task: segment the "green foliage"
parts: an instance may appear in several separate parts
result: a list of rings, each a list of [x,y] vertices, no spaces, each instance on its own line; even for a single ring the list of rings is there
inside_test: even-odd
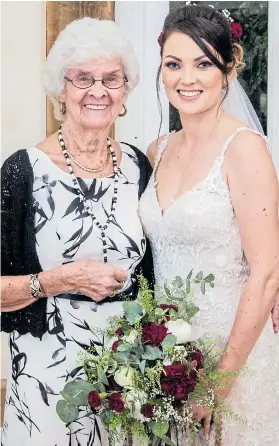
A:
[[[161,389],[161,384],[160,380],[163,369],[163,365],[161,361],[156,361],[155,365],[151,368],[146,368],[146,374],[150,382],[151,386],[155,389],[160,391]]]
[[[158,437],[161,438],[163,438],[167,433],[169,429],[169,423],[165,421],[153,421],[149,423],[150,426],[153,434]]]
[[[151,289],[150,291],[148,281],[141,275],[138,276],[139,282],[139,302],[146,314],[152,314],[156,307],[156,303],[153,297],[153,293]]]
[[[71,404],[64,400],[59,400],[57,403],[56,407],[56,411],[58,415],[63,422],[67,424],[72,422],[76,420],[78,418],[79,412],[77,407]]]
[[[75,380],[77,381],[73,381],[66,384],[61,394],[66,401],[70,404],[74,405],[75,406],[83,406],[87,405],[88,395],[90,391],[95,390],[94,386],[88,382],[81,380]]]
[[[87,380],[77,380],[67,384],[61,393],[65,400],[60,400],[57,405],[57,413],[64,422],[68,424],[78,419],[80,407],[91,410],[88,405],[88,395],[91,390],[97,391],[103,403],[97,411],[103,424],[109,432],[109,445],[114,446],[123,442],[125,437],[130,441],[134,435],[143,446],[155,438],[154,446],[159,445],[158,440],[170,446],[175,446],[167,436],[168,431],[176,423],[184,428],[189,427],[194,431],[190,425],[191,417],[186,411],[187,403],[179,408],[174,404],[175,398],[162,392],[161,379],[166,373],[164,364],[183,363],[188,373],[195,363],[191,363],[190,354],[199,347],[204,355],[203,373],[189,398],[212,410],[216,398],[210,387],[223,387],[232,374],[216,371],[217,356],[215,343],[211,341],[188,342],[182,345],[176,345],[179,334],[177,329],[177,337],[170,333],[165,336],[166,330],[157,324],[183,319],[176,324],[169,324],[168,330],[171,326],[174,334],[176,325],[191,330],[183,320],[190,324],[199,310],[194,301],[195,292],[203,293],[213,287],[215,278],[213,274],[205,276],[201,270],[196,275],[192,269],[185,280],[178,276],[170,283],[165,283],[163,291],[156,290],[156,300],[145,279],[140,275],[140,301],[124,301],[123,306],[124,315],[110,318],[110,325],[108,330],[99,330],[98,333],[103,335],[104,345],[95,345],[79,355],[79,362],[83,367]],[[108,408],[108,399],[112,394],[121,392],[115,399],[121,398],[124,405],[124,411],[120,414]],[[149,341],[142,342],[142,326],[148,322],[152,323],[147,329],[147,337],[161,339],[155,347]],[[147,403],[153,407],[147,406],[146,410],[151,410],[150,418],[143,420],[142,405]],[[118,384],[123,386],[120,391],[111,386],[112,376]],[[118,338],[117,351],[111,349],[111,343]],[[176,306],[162,310],[159,303]],[[119,334],[114,333],[120,328]],[[106,344],[107,336],[110,343]]]

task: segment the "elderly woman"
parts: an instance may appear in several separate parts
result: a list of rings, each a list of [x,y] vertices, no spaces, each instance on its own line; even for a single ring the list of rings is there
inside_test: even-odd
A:
[[[127,109],[125,103],[127,96],[138,83],[138,63],[131,47],[114,22],[86,18],[70,23],[60,34],[48,56],[45,74],[46,92],[54,104],[56,117],[63,121],[59,131],[35,146],[15,153],[5,162],[2,171],[2,306],[3,312],[2,329],[10,333],[11,368],[8,383],[3,439],[3,446],[37,446],[100,445],[102,440],[102,428],[94,417],[85,416],[72,426],[66,428],[56,414],[56,404],[61,390],[67,381],[79,378],[83,372],[77,361],[79,351],[101,341],[92,334],[90,328],[105,327],[109,316],[121,313],[121,299],[136,299],[138,290],[137,275],[140,270],[148,277],[152,272],[152,258],[138,215],[138,201],[148,181],[151,168],[145,156],[138,149],[110,138],[109,133],[117,117],[126,115]]]

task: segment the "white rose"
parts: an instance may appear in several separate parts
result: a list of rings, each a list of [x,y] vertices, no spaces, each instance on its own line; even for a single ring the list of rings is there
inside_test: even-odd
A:
[[[121,367],[115,372],[114,379],[117,384],[123,387],[131,387],[132,384],[133,370],[131,367],[122,366],[124,367]]]
[[[130,334],[126,336],[123,337],[123,341],[131,344],[135,344],[134,343],[138,336],[138,334],[137,330],[131,330]]]
[[[144,421],[146,420],[144,416],[141,413],[141,408],[143,404],[147,403],[147,396],[145,392],[133,390],[132,390],[128,392],[127,393],[125,399],[125,405],[128,409],[132,411],[134,418],[135,418],[143,422]]]
[[[186,344],[184,343],[195,341],[200,338],[201,334],[200,329],[199,331],[197,327],[192,327],[185,321],[181,319],[178,319],[174,321],[169,321],[164,325],[167,327],[169,332],[175,336],[177,340],[175,344]]]

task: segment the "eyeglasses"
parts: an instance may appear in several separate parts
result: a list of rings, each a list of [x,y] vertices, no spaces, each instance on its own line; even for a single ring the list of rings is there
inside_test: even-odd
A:
[[[93,85],[98,81],[102,82],[102,83],[106,88],[113,89],[117,89],[122,87],[128,80],[125,75],[124,79],[122,76],[112,75],[103,78],[101,79],[95,79],[94,77],[85,75],[81,75],[69,80],[65,75],[65,79],[73,84],[76,88],[83,89],[89,88]]]

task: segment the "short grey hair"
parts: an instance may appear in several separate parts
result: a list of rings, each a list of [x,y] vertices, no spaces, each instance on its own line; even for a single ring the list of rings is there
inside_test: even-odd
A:
[[[47,95],[54,105],[54,114],[55,118],[61,121],[64,119],[60,112],[60,107],[58,97],[63,90],[65,83],[65,72],[70,68],[78,64],[88,62],[95,59],[105,59],[118,58],[121,62],[128,81],[125,85],[126,96],[136,87],[139,81],[139,64],[132,45],[126,38],[117,24],[113,21],[96,19],[86,17],[74,21],[67,25],[60,33],[50,51],[47,58],[44,73],[44,84]]]

